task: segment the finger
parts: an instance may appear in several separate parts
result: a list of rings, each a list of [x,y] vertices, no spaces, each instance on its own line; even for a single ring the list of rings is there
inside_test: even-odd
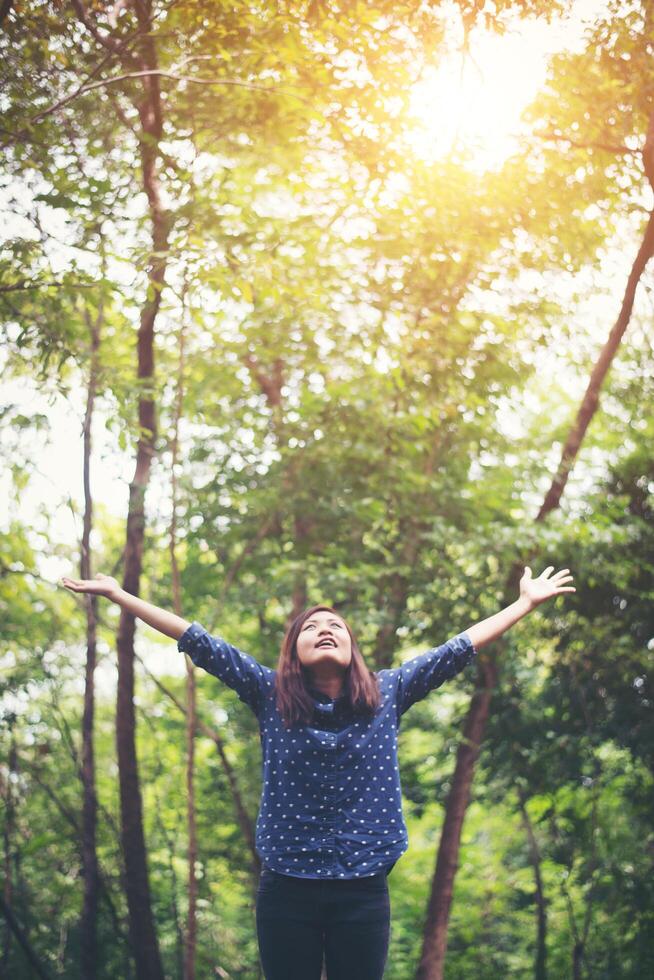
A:
[[[554,566],[549,565],[541,574],[541,577],[546,577],[548,576],[550,572],[554,570]]]

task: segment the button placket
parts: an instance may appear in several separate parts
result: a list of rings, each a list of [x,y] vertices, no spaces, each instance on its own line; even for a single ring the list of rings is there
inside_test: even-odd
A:
[[[336,864],[336,843],[335,828],[337,816],[336,811],[336,782],[337,778],[336,767],[336,754],[338,746],[337,734],[331,732],[320,730],[320,741],[321,747],[324,752],[323,766],[325,801],[321,806],[323,810],[323,825],[322,829],[325,872],[334,871]]]

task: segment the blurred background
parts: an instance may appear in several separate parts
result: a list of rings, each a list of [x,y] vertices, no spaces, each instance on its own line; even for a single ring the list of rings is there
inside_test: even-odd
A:
[[[1,2],[0,6],[0,257],[0,640],[0,975],[13,978],[259,978],[253,902],[260,868],[253,839],[261,785],[258,721],[234,693],[191,664],[173,643],[108,604],[65,592],[58,578],[112,574],[129,590],[204,625],[274,669],[288,618],[313,602],[333,603],[352,625],[371,670],[395,666],[515,600],[518,568],[570,567],[577,591],[545,604],[482,653],[477,664],[410,710],[400,729],[400,763],[410,846],[389,877],[393,913],[388,980],[634,978],[654,975],[654,616],[652,256],[654,249],[653,2],[351,0]]]

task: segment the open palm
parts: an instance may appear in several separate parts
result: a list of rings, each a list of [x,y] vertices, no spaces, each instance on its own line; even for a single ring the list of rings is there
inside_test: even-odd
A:
[[[113,577],[98,573],[94,579],[86,580],[81,580],[64,577],[60,581],[69,591],[95,594],[111,598],[120,591],[120,586],[117,580]]]
[[[567,568],[554,573],[554,566],[548,566],[537,578],[533,578],[531,568],[527,565],[520,581],[520,597],[528,600],[533,608],[550,597],[567,592],[576,592],[575,588],[566,584],[573,581],[573,577]]]

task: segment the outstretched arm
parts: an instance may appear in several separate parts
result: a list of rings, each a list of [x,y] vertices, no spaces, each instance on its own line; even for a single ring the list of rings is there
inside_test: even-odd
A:
[[[116,579],[99,573],[93,580],[76,580],[65,577],[60,581],[69,591],[95,594],[104,596],[168,637],[178,640],[186,631],[190,623],[181,617],[169,612],[128,593],[122,589]]]
[[[520,581],[520,596],[515,602],[488,618],[469,627],[466,631],[476,650],[496,639],[538,605],[553,596],[567,592],[575,592],[576,588],[563,584],[574,580],[567,567],[550,576],[555,566],[549,566],[535,580],[530,569],[527,565]]]

